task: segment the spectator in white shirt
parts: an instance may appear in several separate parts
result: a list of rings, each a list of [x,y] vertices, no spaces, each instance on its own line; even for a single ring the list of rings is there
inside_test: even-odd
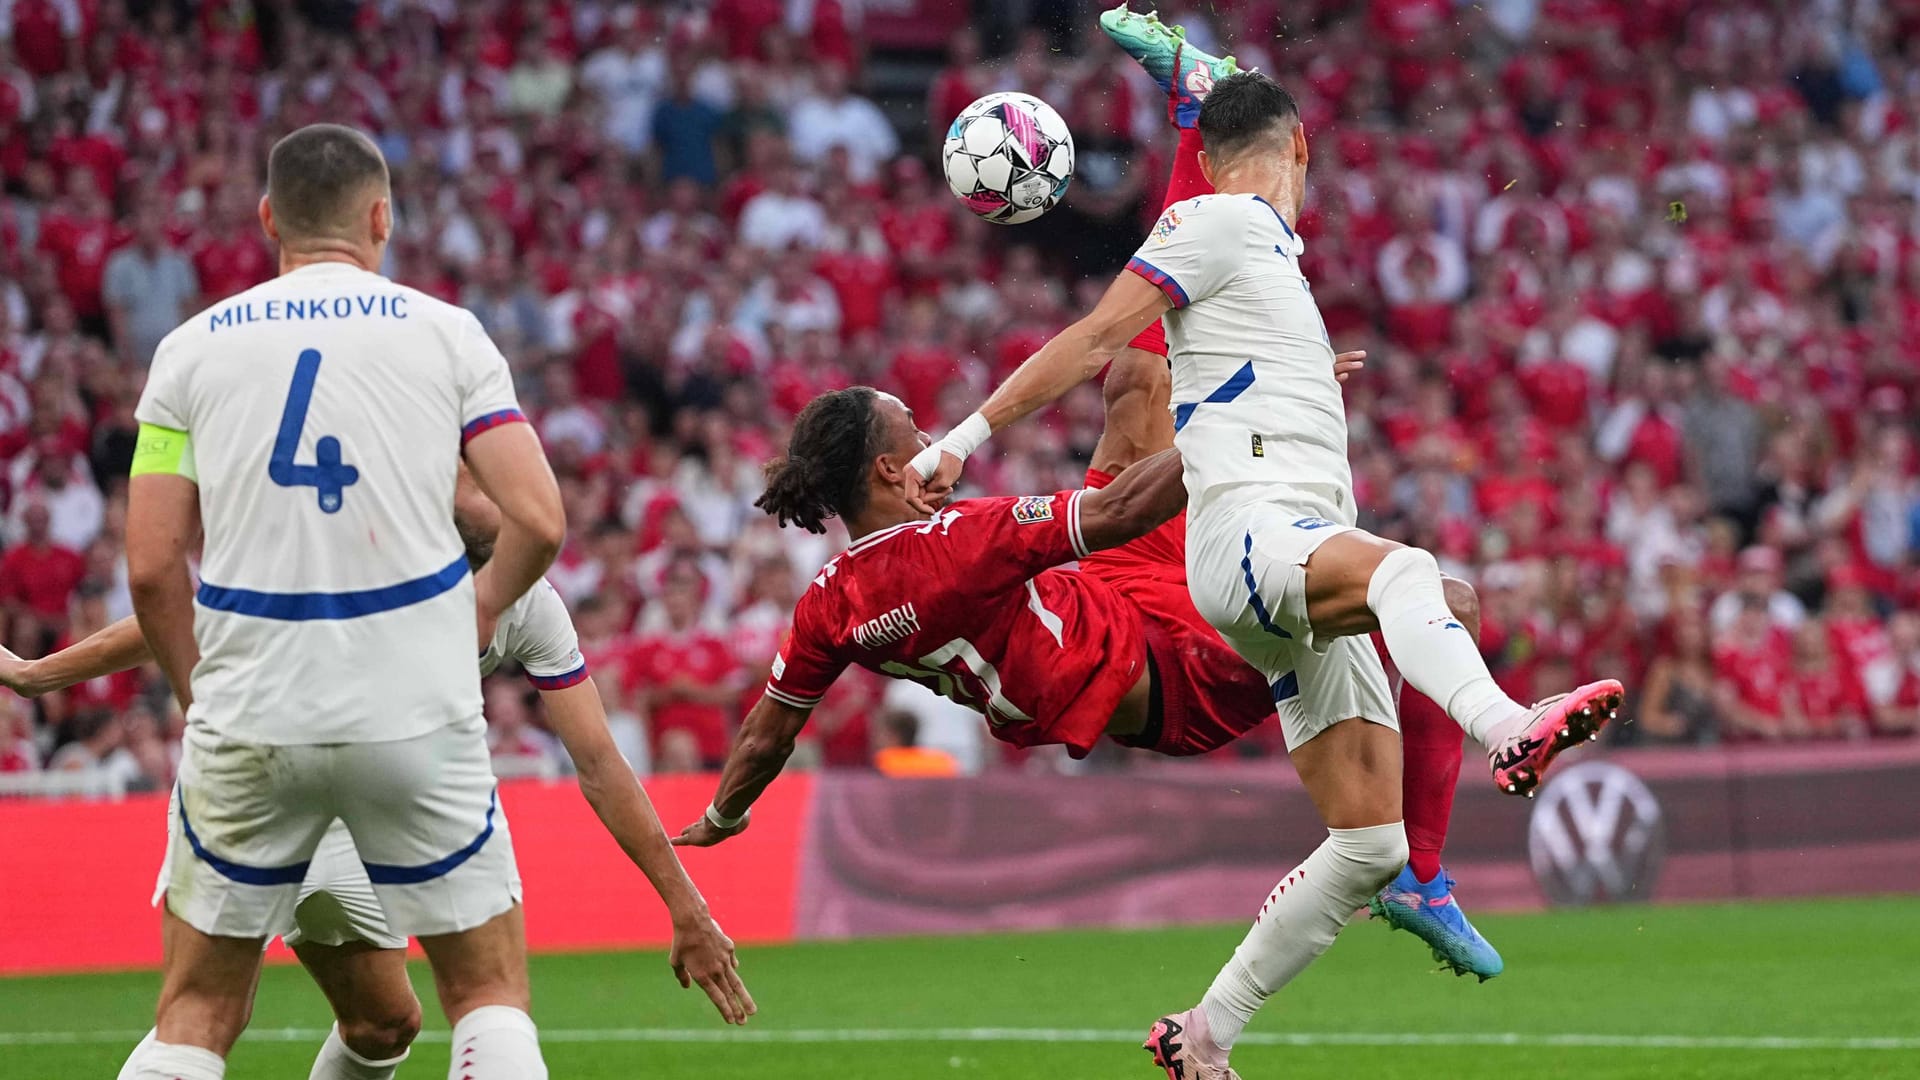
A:
[[[771,250],[782,250],[795,246],[811,249],[821,246],[827,231],[827,220],[823,208],[812,197],[801,190],[799,173],[791,166],[779,166],[769,173],[767,189],[747,201],[741,213],[738,232],[738,240],[748,247]]]
[[[829,64],[821,67],[819,91],[796,107],[789,122],[794,153],[802,161],[814,165],[823,162],[834,145],[847,148],[853,183],[868,183],[878,175],[879,167],[898,153],[899,145],[896,133],[877,104],[850,91],[848,72],[841,65]]]
[[[581,72],[581,83],[598,94],[603,104],[603,132],[627,153],[636,155],[648,149],[653,111],[666,80],[666,64],[663,52],[653,43],[651,33],[634,9],[623,8],[614,18],[627,22],[616,41],[590,56]]]

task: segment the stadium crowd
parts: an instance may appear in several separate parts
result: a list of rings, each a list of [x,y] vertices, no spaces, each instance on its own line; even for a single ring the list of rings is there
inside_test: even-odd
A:
[[[550,579],[574,608],[584,649],[630,758],[656,770],[694,769],[723,757],[733,722],[757,694],[797,593],[842,539],[781,530],[753,507],[762,462],[813,393],[858,381],[893,389],[939,431],[1094,297],[1156,214],[1172,141],[1157,91],[1084,17],[1013,32],[996,60],[962,28],[913,123],[898,125],[859,89],[869,62],[855,0],[723,0],[655,4],[410,0],[341,4],[20,0],[0,5],[0,541],[1,641],[33,657],[130,613],[121,545],[135,403],[154,344],[182,319],[276,270],[254,217],[266,147],[283,131],[324,119],[372,131],[392,164],[399,225],[389,275],[473,309],[510,358],[565,490],[572,536]],[[1695,742],[1911,735],[1920,712],[1920,9],[1887,0],[1745,3],[1728,0],[1378,0],[1370,4],[1163,4],[1197,42],[1281,75],[1299,97],[1314,150],[1305,262],[1334,342],[1372,354],[1349,393],[1356,485],[1372,529],[1428,547],[1481,590],[1489,656],[1519,698],[1607,673],[1638,691],[1627,739]],[[992,89],[1025,89],[1062,108],[1078,142],[1078,171],[1068,204],[1031,226],[1003,230],[972,220],[938,179],[937,134],[965,103]],[[0,771],[105,767],[148,787],[168,782],[181,721],[152,671],[99,680],[32,703],[0,696]],[[1001,763],[972,713],[855,671],[813,718],[809,754],[825,765],[868,766],[918,742],[965,770]],[[1076,485],[1102,421],[1098,390],[1083,387],[1046,420],[1010,429],[969,472],[977,491],[1040,491]],[[560,764],[522,682],[498,676],[486,692],[502,767]]]

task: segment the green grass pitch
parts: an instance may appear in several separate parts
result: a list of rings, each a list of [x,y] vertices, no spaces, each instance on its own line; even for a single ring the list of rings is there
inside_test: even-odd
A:
[[[1267,1006],[1234,1056],[1245,1080],[1372,1077],[1685,1078],[1920,1077],[1920,897],[1836,901],[1612,909],[1479,919],[1508,960],[1508,974],[1483,985],[1435,972],[1417,940],[1358,921],[1324,960]],[[1039,1077],[1078,1080],[1157,1076],[1136,1043],[1157,1012],[1191,1004],[1239,937],[1239,927],[1123,932],[1077,932],[808,944],[745,950],[742,970],[762,1009],[745,1033],[724,1032],[702,998],[673,984],[660,953],[548,956],[534,961],[535,1006],[553,1076],[570,1080],[809,1080],[813,1078]],[[0,980],[0,1075],[21,1080],[111,1077],[150,1015],[157,978],[148,973]],[[267,970],[252,1032],[232,1054],[229,1077],[304,1077],[328,1017],[323,1000],[296,967]],[[401,1077],[444,1077],[449,1052],[424,969],[415,968],[429,1029]]]

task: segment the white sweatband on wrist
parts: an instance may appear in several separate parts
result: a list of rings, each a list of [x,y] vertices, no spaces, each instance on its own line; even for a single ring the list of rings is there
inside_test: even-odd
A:
[[[728,818],[721,814],[716,804],[710,804],[704,815],[707,822],[717,828],[725,830],[733,829],[745,823],[750,817],[751,809],[746,810],[736,817]]]
[[[992,427],[984,416],[976,410],[939,440],[923,449],[908,464],[922,480],[930,479],[938,468],[942,454],[952,454],[963,462],[992,435]]]

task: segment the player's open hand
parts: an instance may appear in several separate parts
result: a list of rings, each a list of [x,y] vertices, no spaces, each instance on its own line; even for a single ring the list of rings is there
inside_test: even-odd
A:
[[[1367,353],[1363,350],[1357,350],[1337,354],[1335,358],[1334,369],[1337,380],[1342,383],[1346,382],[1352,374],[1363,369]]]
[[[729,828],[723,828],[716,825],[704,815],[684,829],[681,834],[669,840],[672,846],[711,847],[746,830],[750,822],[750,817]]]
[[[910,506],[919,512],[931,515],[944,506],[950,498],[963,470],[963,461],[954,454],[942,452],[932,477],[922,478],[911,464],[904,471],[906,482],[906,498]]]
[[[707,994],[726,1023],[742,1025],[757,1012],[757,1007],[737,972],[738,962],[734,944],[711,917],[704,912],[684,918],[676,917],[669,961],[680,984],[687,989],[697,983]]]

